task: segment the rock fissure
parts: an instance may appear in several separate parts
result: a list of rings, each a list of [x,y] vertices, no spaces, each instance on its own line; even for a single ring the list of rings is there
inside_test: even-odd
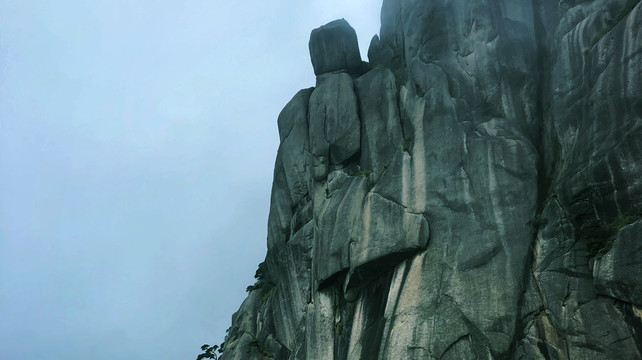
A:
[[[280,146],[277,156],[268,229],[268,266],[278,285],[266,301],[252,293],[234,316],[223,359],[329,359],[589,359],[642,359],[642,243],[642,221],[629,215],[633,209],[642,208],[642,137],[636,135],[642,127],[642,56],[640,1],[602,0],[553,2],[548,0],[475,2],[455,1],[383,0],[381,32],[372,39],[368,53],[370,65],[361,61],[355,31],[342,19],[313,30],[309,46],[317,87],[297,93],[278,118]],[[253,344],[264,350],[247,353]]]

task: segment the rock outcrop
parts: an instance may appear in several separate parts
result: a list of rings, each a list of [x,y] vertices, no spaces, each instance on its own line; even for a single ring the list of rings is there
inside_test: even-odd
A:
[[[268,251],[253,290],[233,318],[223,359],[238,359],[642,359],[642,6],[639,0],[549,1],[456,1],[383,0],[381,34],[371,39],[368,64],[360,60],[355,31],[342,19],[312,31],[310,49],[317,85],[296,94],[277,119],[281,144],[277,154],[268,227]]]

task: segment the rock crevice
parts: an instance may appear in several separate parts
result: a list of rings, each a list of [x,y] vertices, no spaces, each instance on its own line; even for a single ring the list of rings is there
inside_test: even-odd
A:
[[[383,0],[381,33],[371,39],[367,64],[360,59],[355,31],[342,19],[311,31],[310,52],[317,84],[296,94],[277,119],[281,142],[276,159],[269,220],[266,263],[275,286],[267,297],[253,290],[233,318],[223,359],[572,359],[642,359],[642,135],[642,15],[639,1],[617,0],[515,2],[510,0],[456,1]]]

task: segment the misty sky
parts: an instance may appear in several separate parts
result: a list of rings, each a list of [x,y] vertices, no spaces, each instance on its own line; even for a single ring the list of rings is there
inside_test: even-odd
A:
[[[371,37],[378,32],[381,0],[248,1],[58,0],[0,0],[0,360],[148,359],[167,360],[194,359],[202,343],[219,343],[241,302],[266,249],[266,229],[273,165],[278,144],[277,115],[298,89],[315,85],[307,46],[310,30],[340,17],[346,18],[358,33],[363,59]]]

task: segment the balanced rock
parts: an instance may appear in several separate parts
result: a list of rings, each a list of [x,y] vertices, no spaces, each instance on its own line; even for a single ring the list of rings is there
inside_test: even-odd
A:
[[[315,75],[338,71],[347,71],[348,73],[355,74],[361,72],[362,63],[359,51],[357,36],[355,30],[343,19],[339,19],[331,22],[312,31],[309,43],[309,48]]]
[[[342,19],[313,30],[309,45],[317,84],[297,94],[278,118],[280,144],[276,159],[270,214],[264,275],[235,315],[225,343],[224,360],[490,359],[569,360],[642,359],[642,70],[642,1],[634,0],[551,1],[465,1],[383,0],[381,33],[372,40],[369,52],[371,71],[360,60],[355,31]]]

